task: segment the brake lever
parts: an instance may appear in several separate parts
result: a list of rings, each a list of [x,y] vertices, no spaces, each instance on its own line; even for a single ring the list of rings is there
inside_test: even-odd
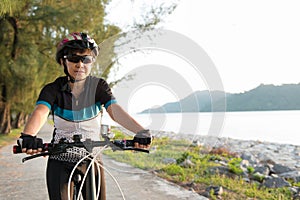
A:
[[[24,162],[41,156],[46,156],[50,154],[50,152],[42,152],[34,155],[33,155],[25,157],[22,159],[22,163],[24,163]]]
[[[64,153],[66,152],[66,148],[69,146],[66,144],[62,144],[64,145],[59,144],[61,145],[57,145],[53,147],[48,147],[49,149],[45,152],[43,152],[29,156],[25,157],[22,159],[22,163],[24,163],[26,161],[39,157],[43,156],[47,156],[51,154],[55,154]]]
[[[129,150],[138,151],[146,153],[150,153],[150,151],[148,149],[138,148],[131,147],[127,147],[122,150]]]

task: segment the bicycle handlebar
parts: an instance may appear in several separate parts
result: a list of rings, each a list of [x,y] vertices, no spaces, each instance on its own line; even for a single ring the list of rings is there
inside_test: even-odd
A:
[[[86,148],[90,153],[94,147],[103,147],[107,145],[110,146],[113,151],[120,150],[131,150],[138,151],[146,153],[150,153],[148,149],[136,148],[134,146],[134,140],[113,140],[105,139],[105,141],[93,141],[89,139],[87,139],[87,140],[83,142],[74,140],[76,141],[72,143],[59,142],[58,144],[46,143],[43,144],[42,152],[34,155],[28,156],[22,159],[22,162],[38,157],[62,153],[67,152],[65,151],[69,148],[76,147],[82,147]],[[21,146],[17,145],[13,145],[13,152],[14,154],[23,153],[22,150]]]

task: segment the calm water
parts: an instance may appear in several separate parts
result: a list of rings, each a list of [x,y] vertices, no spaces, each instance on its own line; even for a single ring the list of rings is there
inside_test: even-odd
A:
[[[219,113],[214,114],[214,122],[212,125],[213,117],[213,113],[182,113],[160,114],[141,114],[131,115],[144,126],[152,130],[156,130],[171,131],[177,133],[184,133],[206,135],[211,134],[219,136],[245,140],[256,140],[300,145],[300,111],[266,111],[262,112],[228,112],[223,115]],[[106,116],[104,120],[104,123],[114,124]],[[215,121],[216,117],[218,121]]]

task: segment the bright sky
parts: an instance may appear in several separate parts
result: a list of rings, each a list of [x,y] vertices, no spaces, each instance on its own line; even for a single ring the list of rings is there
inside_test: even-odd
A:
[[[235,93],[246,91],[255,88],[261,83],[278,85],[288,83],[299,83],[300,51],[300,13],[298,8],[299,2],[290,0],[254,0],[250,1],[236,0],[213,0],[209,1],[201,0],[181,0],[173,13],[164,20],[163,27],[177,32],[186,36],[203,48],[215,65],[223,83],[225,91]],[[174,68],[187,82],[193,90],[205,90],[205,84],[199,75],[193,71],[193,67],[179,57],[169,53],[156,51],[152,56],[136,54],[122,57],[122,70],[117,71],[117,76],[122,76],[142,66],[152,64]],[[155,105],[161,105],[167,102],[176,101],[183,96],[165,84],[141,84],[131,91],[128,106],[129,111],[136,112]],[[146,6],[140,1],[113,0],[109,19],[121,26],[126,26],[132,19],[138,20]],[[147,2],[159,3],[164,1],[148,1]],[[149,103],[144,97],[153,99]],[[150,98],[155,94],[156,98]],[[137,104],[143,100],[143,104]]]

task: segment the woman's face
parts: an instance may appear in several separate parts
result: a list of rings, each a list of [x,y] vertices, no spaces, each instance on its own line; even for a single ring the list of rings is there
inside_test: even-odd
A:
[[[83,52],[79,53],[75,53],[71,55],[66,56],[66,63],[68,72],[71,77],[78,81],[80,80],[84,80],[90,74],[92,65],[94,61],[94,58],[91,51],[90,50],[86,50]]]

